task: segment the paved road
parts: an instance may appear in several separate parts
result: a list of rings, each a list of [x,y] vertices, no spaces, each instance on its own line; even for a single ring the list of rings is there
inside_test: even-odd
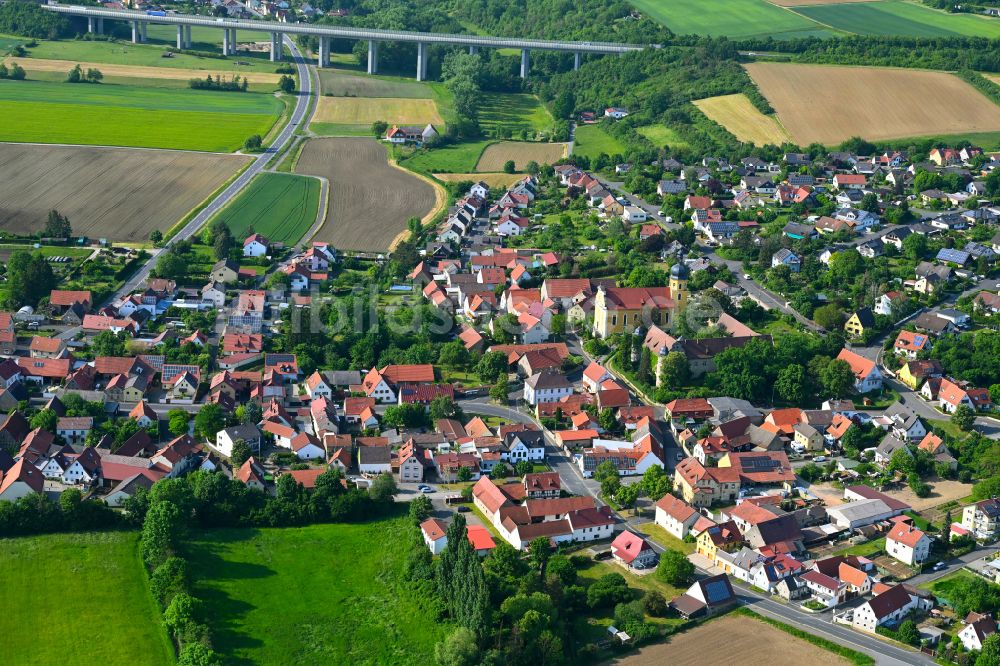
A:
[[[248,184],[255,176],[264,171],[272,158],[288,146],[301,123],[305,120],[313,90],[313,81],[304,57],[292,39],[286,36],[283,40],[290,50],[298,71],[298,77],[301,85],[290,121],[281,131],[271,146],[257,156],[249,167],[242,173],[221,193],[199,213],[187,223],[185,227],[166,243],[167,246],[177,241],[190,238],[216,213],[233,200]],[[154,255],[110,298],[109,302],[119,299],[139,288],[144,283],[155,266],[157,257]]]

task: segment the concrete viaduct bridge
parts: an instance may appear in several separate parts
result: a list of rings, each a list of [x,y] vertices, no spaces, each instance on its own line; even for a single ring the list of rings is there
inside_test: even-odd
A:
[[[282,35],[309,35],[317,37],[319,42],[318,67],[330,67],[330,39],[368,40],[368,74],[375,74],[378,70],[378,44],[385,41],[417,43],[417,81],[427,79],[427,47],[432,44],[467,47],[470,53],[476,53],[479,48],[515,48],[521,51],[521,78],[528,77],[531,50],[574,52],[574,69],[579,69],[582,54],[621,54],[644,49],[647,45],[594,42],[577,42],[386,30],[295,24],[209,17],[181,14],[164,14],[127,10],[111,10],[70,5],[50,4],[42,7],[54,12],[87,18],[89,32],[103,33],[104,20],[116,20],[131,23],[133,43],[145,42],[148,23],[172,25],[177,26],[177,48],[191,48],[191,26],[199,26],[223,30],[223,54],[235,55],[237,30],[263,31],[271,33],[271,61],[281,60]]]

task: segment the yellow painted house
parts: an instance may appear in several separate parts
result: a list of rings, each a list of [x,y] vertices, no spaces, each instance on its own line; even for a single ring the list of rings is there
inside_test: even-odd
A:
[[[687,287],[688,270],[681,262],[671,268],[669,287],[639,287],[629,288],[621,287],[599,288],[594,299],[594,311],[593,332],[597,337],[606,338],[616,333],[633,331],[638,328],[648,329],[652,324],[667,330],[672,330],[677,317],[686,305],[688,300]]]
[[[862,337],[866,331],[875,328],[875,318],[870,308],[866,307],[853,313],[844,325],[844,329],[848,336],[855,337]]]

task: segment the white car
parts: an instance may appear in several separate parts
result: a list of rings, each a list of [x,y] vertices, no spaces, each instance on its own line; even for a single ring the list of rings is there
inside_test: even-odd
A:
[[[744,275],[743,273],[743,279],[747,280],[751,280],[752,279],[750,275],[745,273]]]

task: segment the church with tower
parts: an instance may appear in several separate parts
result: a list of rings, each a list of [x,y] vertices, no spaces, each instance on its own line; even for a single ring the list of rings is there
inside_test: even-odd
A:
[[[669,287],[599,287],[594,299],[593,334],[603,339],[620,332],[634,332],[637,328],[646,329],[652,326],[671,331],[675,329],[675,323],[685,308],[689,299],[688,288],[689,271],[681,260],[670,269]]]

